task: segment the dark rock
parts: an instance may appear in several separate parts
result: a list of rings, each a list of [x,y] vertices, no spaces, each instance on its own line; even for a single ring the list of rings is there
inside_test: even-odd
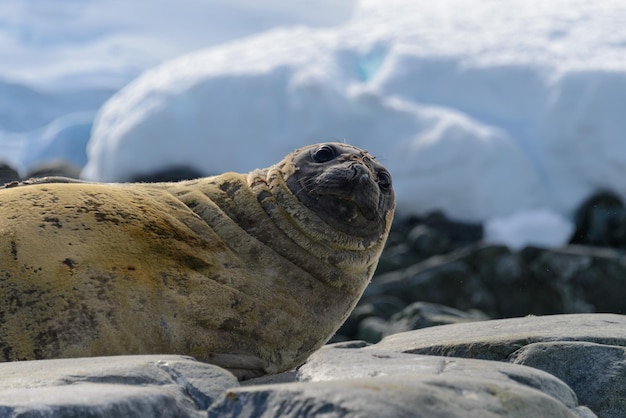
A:
[[[395,271],[420,262],[424,260],[426,257],[416,253],[411,247],[411,246],[403,242],[396,245],[387,245],[385,250],[381,256],[375,273],[379,275],[391,271]]]
[[[383,320],[387,320],[394,314],[402,310],[407,305],[397,297],[385,295],[379,295],[372,298],[363,298],[356,307],[331,341],[334,342],[347,340],[358,339],[357,334],[359,328],[359,324],[366,318],[371,317],[377,317]]]
[[[584,296],[585,303],[591,305],[596,312],[610,312],[626,314],[626,253],[600,249],[592,251],[593,259],[589,268],[580,270],[575,273],[571,280],[571,286]]]
[[[548,249],[528,247],[516,253],[504,246],[478,243],[444,255],[434,256],[405,268],[376,275],[364,295],[369,299],[385,295],[400,298],[407,304],[420,301],[441,304],[465,311],[477,309],[494,318],[518,317],[529,314],[542,315],[565,313],[609,312],[626,313],[626,295],[623,291],[626,287],[626,252],[617,249],[571,246],[560,249]]]
[[[375,277],[364,293],[365,297],[370,297],[376,295],[392,295],[401,299],[408,304],[417,301],[426,301],[454,307],[461,310],[478,309],[489,313],[494,311],[495,302],[492,296],[478,275],[473,272],[465,259],[469,250],[460,250],[444,256],[434,256],[422,262],[402,270],[382,274]]]
[[[479,223],[474,223],[460,222],[448,219],[442,212],[433,212],[421,220],[421,222],[430,228],[437,230],[445,234],[449,237],[449,240],[457,246],[470,244],[481,240],[484,234],[483,225]]]
[[[541,342],[527,345],[512,354],[511,361],[516,364],[520,364],[543,370],[557,377],[566,383],[577,393],[580,403],[589,406],[599,417],[614,418],[623,417],[626,411],[626,347],[574,341],[569,342]]]
[[[478,311],[465,312],[452,308],[437,304],[422,302],[415,302],[394,315],[390,319],[388,325],[383,334],[385,336],[401,332],[441,325],[488,320],[490,318],[483,313]]]
[[[386,331],[387,331],[388,325],[387,321],[381,318],[373,316],[370,316],[360,321],[356,335],[357,339],[365,341],[369,343],[375,343],[381,340]]]
[[[20,177],[18,173],[14,168],[9,165],[5,163],[0,163],[0,185],[14,181],[19,181]]]
[[[416,263],[420,262],[433,255],[442,255],[479,241],[483,235],[483,227],[479,224],[470,224],[449,220],[441,212],[435,212],[423,217],[414,216],[404,217],[397,215],[394,220],[385,251],[381,257],[378,267],[377,272],[379,274],[407,267]]]
[[[473,247],[473,250],[467,253],[466,261],[469,265],[484,281],[488,286],[497,287],[502,285],[518,283],[528,277],[528,273],[524,262],[519,253],[513,252],[506,246],[496,245],[478,245]]]
[[[622,201],[618,195],[610,191],[602,191],[592,196],[582,203],[579,209],[576,211],[575,218],[576,229],[571,240],[572,243],[597,246],[602,246],[618,248],[626,248],[626,209]]]
[[[81,168],[67,162],[61,161],[54,161],[36,166],[29,171],[24,179],[56,176],[78,179],[80,176]]]
[[[421,224],[413,228],[409,233],[407,239],[411,248],[419,254],[427,257],[439,254],[445,254],[455,249],[449,236],[425,225]]]

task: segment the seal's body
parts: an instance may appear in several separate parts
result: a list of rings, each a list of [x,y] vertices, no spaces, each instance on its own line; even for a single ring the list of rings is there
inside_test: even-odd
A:
[[[62,179],[40,179],[0,190],[0,361],[147,353],[186,354],[224,367],[243,377],[279,372],[295,366],[327,341],[348,316],[372,276],[390,227],[395,202],[388,173],[365,152],[346,144],[331,144],[310,146],[294,152],[277,165],[247,174],[228,173],[218,176],[175,183],[98,184]]]

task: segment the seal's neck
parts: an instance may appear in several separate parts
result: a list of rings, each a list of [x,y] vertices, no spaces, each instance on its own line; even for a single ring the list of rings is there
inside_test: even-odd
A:
[[[313,212],[303,205],[297,197],[291,192],[286,183],[284,177],[289,175],[287,166],[274,166],[267,169],[254,171],[248,175],[248,184],[262,207],[278,228],[293,241],[321,260],[326,260],[342,270],[352,273],[366,274],[371,278],[385,241],[386,235],[368,238],[356,237],[337,230],[329,225]]]

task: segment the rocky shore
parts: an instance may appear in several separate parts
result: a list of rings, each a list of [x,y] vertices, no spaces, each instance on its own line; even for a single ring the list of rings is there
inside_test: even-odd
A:
[[[188,417],[367,417],[374,416],[413,417],[626,417],[626,210],[620,200],[602,192],[583,204],[576,216],[576,231],[570,244],[558,249],[528,247],[518,251],[482,241],[482,226],[454,222],[437,213],[424,217],[398,217],[376,274],[353,313],[331,341],[297,370],[239,383],[229,372],[187,357],[173,355],[129,356],[0,363],[0,417],[142,417],[165,416]]]
[[[623,417],[626,412],[626,316],[613,314],[569,314],[484,321],[440,326],[394,334],[373,345],[356,341],[328,345],[312,355],[299,370],[238,383],[227,371],[181,356],[130,356],[34,361],[0,364],[0,417],[136,416],[217,417],[363,417],[378,416],[401,417],[579,417]]]

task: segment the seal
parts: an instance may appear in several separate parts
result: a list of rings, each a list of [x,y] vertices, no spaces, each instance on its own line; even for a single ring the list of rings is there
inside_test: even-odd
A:
[[[186,181],[167,183],[92,183],[56,177],[7,184],[0,192],[0,361],[133,354],[182,354],[227,368],[241,379],[280,372],[297,366],[327,341],[347,318],[374,273],[392,222],[395,200],[389,172],[367,152],[343,143],[323,143],[298,149],[275,165],[246,174],[232,173]]]

